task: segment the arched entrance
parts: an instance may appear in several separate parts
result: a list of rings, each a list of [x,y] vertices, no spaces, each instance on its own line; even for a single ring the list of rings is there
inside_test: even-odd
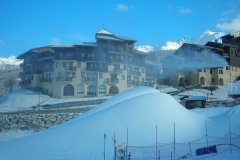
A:
[[[68,84],[64,86],[63,92],[63,96],[74,96],[74,87],[70,84]]]
[[[219,85],[224,85],[224,82],[222,78],[220,78],[219,81]]]
[[[179,85],[184,85],[184,78],[182,77],[180,77],[179,81]]]
[[[109,89],[109,94],[118,94],[119,93],[119,89],[115,86],[111,86]]]
[[[201,85],[205,85],[205,78],[203,77],[200,78],[200,83]]]
[[[96,95],[96,87],[93,85],[89,85],[87,89],[87,95]]]

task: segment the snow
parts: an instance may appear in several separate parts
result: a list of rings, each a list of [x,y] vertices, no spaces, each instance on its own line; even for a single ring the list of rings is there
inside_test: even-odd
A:
[[[210,41],[211,42],[215,42],[222,43],[221,38],[221,37],[225,35],[225,33],[219,32],[214,32],[207,30],[204,32],[196,38],[188,39],[183,38],[177,41],[178,42],[173,42],[169,41],[164,44],[161,48],[161,50],[176,50],[180,47],[181,47],[183,43],[188,43],[193,44],[204,45],[208,42]]]
[[[17,56],[11,56],[7,58],[1,58],[0,56],[0,70],[16,69],[19,69],[19,66],[23,61],[24,60],[20,60],[15,57]]]
[[[154,50],[155,49],[151,46],[147,45],[145,45],[141,46],[135,47],[135,49],[140,51],[143,52],[150,52]]]
[[[39,100],[40,102],[40,106],[47,105],[63,103],[69,102],[84,101],[94,100],[101,99],[107,99],[111,97],[111,96],[98,97],[84,98],[78,98],[62,99],[54,98],[50,97],[47,95],[30,90],[26,89],[21,89],[11,92],[11,93],[0,98],[0,112],[7,112],[14,111],[25,110],[34,109],[31,107],[38,106],[39,104]],[[40,99],[39,97],[40,95]]]
[[[229,131],[229,116],[231,119],[231,133],[240,134],[240,127],[239,123],[240,117],[240,106],[230,108],[222,107],[188,110],[182,106],[171,96],[149,87],[137,87],[120,93],[72,120],[57,126],[38,133],[12,140],[0,141],[0,159],[23,159],[27,160],[36,159],[69,159],[94,160],[103,158],[103,151],[104,133],[107,136],[105,140],[106,148],[106,159],[112,159],[113,155],[113,143],[112,138],[115,132],[117,142],[126,144],[126,131],[128,127],[128,146],[150,146],[156,142],[156,126],[158,126],[158,133],[157,138],[160,143],[173,143],[174,137],[173,127],[175,122],[176,143],[187,143],[202,137],[206,134],[206,123],[208,127],[208,135],[220,137],[226,135]],[[222,154],[213,156],[209,159],[236,159],[240,157],[240,152],[227,153],[227,152]]]

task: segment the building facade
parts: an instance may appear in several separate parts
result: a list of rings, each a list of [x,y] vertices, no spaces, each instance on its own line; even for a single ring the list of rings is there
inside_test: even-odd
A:
[[[183,85],[181,86],[190,85],[194,85],[198,84],[205,85],[227,85],[227,83],[233,82],[240,77],[240,32],[234,32],[236,33],[229,34],[222,37],[222,42],[224,43],[209,42],[204,45],[189,44],[185,43],[173,54],[177,56],[183,54],[184,54],[185,62],[196,62],[196,58],[200,62],[205,61],[206,65],[211,63],[211,65],[215,63],[213,59],[208,57],[207,52],[213,52],[226,60],[227,64],[222,66],[211,67],[207,67],[195,69],[193,68],[199,64],[193,64],[192,70],[191,68],[182,69],[185,67],[180,67],[181,61],[172,62],[173,66],[169,70],[168,67],[163,67],[165,73],[164,77],[168,77],[168,83],[172,85]],[[170,59],[172,57],[166,57]],[[168,63],[169,65],[169,61],[167,60]]]
[[[18,75],[21,79],[20,84],[22,88],[27,88],[37,90],[56,98],[75,98],[89,96],[99,96],[114,95],[125,90],[141,85],[156,87],[156,78],[147,73],[145,61],[147,54],[146,53],[134,50],[134,44],[136,40],[129,38],[116,36],[104,28],[95,34],[96,42],[86,42],[74,44],[54,45],[30,49],[30,50],[18,56],[17,59],[24,59],[24,62],[20,65],[22,72]]]

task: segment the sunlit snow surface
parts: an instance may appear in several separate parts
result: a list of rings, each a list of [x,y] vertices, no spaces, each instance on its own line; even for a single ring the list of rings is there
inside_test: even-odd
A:
[[[212,114],[205,116],[204,113],[209,109],[203,109],[202,111],[188,110],[182,106],[171,96],[149,87],[137,87],[121,93],[113,97],[78,117],[61,125],[52,128],[43,132],[17,139],[0,142],[0,159],[10,159],[14,160],[21,159],[27,160],[38,159],[75,159],[88,160],[103,159],[104,132],[107,135],[106,140],[106,159],[113,159],[113,143],[112,138],[115,132],[116,138],[118,142],[126,143],[127,136],[126,131],[128,127],[128,145],[133,146],[148,146],[154,144],[156,140],[156,125],[158,128],[158,142],[165,143],[172,143],[174,140],[174,122],[176,127],[176,143],[187,142],[200,138],[206,134],[206,122],[208,129],[208,134],[214,136],[223,136],[229,132],[229,115],[231,118],[231,128],[232,132],[239,134],[240,128],[239,122],[240,106],[229,109],[218,111],[220,115]],[[236,159],[240,154],[228,154],[228,159]],[[211,112],[215,112],[213,107]],[[221,157],[215,158],[220,160]],[[227,156],[222,154],[222,157]]]

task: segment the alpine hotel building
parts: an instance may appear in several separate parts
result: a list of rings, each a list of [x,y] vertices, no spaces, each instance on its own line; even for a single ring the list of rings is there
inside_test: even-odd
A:
[[[156,87],[156,78],[147,76],[145,60],[147,53],[134,50],[134,44],[136,40],[129,38],[116,36],[110,32],[103,28],[103,29],[95,34],[96,42],[86,42],[74,44],[54,45],[30,49],[30,50],[18,56],[17,59],[24,59],[24,62],[20,65],[22,72],[18,75],[21,79],[20,84],[22,88],[27,88],[43,92],[44,93],[56,98],[73,98],[89,96],[99,96],[114,95],[127,89],[140,85]]]

